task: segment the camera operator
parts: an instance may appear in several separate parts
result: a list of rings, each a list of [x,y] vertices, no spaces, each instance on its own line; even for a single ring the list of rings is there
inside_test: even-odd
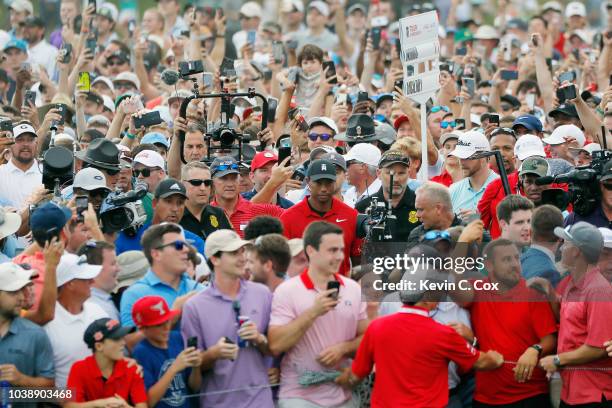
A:
[[[596,207],[590,214],[583,216],[573,212],[569,214],[565,221],[566,226],[575,224],[580,221],[584,221],[598,227],[612,228],[612,160],[609,160],[604,167],[598,183],[601,196]]]
[[[373,198],[377,198],[379,202],[386,202],[391,201],[392,214],[396,216],[397,220],[395,231],[390,231],[392,235],[391,242],[405,242],[414,228],[418,227],[420,223],[417,217],[417,212],[415,204],[416,197],[414,192],[409,188],[407,184],[409,176],[408,169],[410,165],[410,160],[407,156],[400,152],[391,150],[384,153],[381,158],[378,164],[377,176],[380,180],[382,185],[376,194],[365,198],[358,202],[354,207],[361,213],[365,213],[370,206]],[[393,185],[390,187],[391,177],[393,173]]]
[[[133,175],[141,182],[146,182],[149,193],[154,193],[161,181],[166,178],[165,163],[164,158],[157,152],[150,150],[143,150],[134,157],[133,164]]]
[[[139,227],[134,234],[130,234],[125,231],[121,231],[115,242],[117,255],[129,250],[142,250],[141,239],[147,229],[153,225],[164,223],[177,223],[183,218],[187,196],[185,187],[180,181],[170,178],[168,178],[159,183],[155,192],[153,203],[154,211],[153,219],[151,223],[146,223]],[[204,241],[197,235],[185,229],[184,234],[187,243],[195,247],[197,251],[203,254],[204,248]]]
[[[93,168],[86,168],[81,170],[75,175],[73,183],[73,196],[87,196],[89,201],[92,205],[97,214],[99,214],[100,208],[104,199],[110,191],[106,184],[106,180],[104,175],[100,170]]]

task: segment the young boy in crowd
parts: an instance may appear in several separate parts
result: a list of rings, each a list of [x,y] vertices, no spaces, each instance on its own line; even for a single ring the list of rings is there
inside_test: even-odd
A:
[[[106,407],[125,408],[129,407],[140,408],[147,408],[147,396],[143,381],[135,365],[128,366],[128,362],[125,358],[125,336],[134,331],[134,327],[122,327],[118,321],[110,318],[100,318],[89,325],[84,334],[84,341],[93,352],[91,356],[76,362],[72,365],[68,378],[67,387],[73,391],[72,401],[66,404],[66,408],[89,408]]]
[[[161,296],[145,296],[135,303],[132,310],[132,319],[145,337],[134,349],[133,356],[143,368],[144,374],[144,381],[147,391],[148,403],[149,407],[165,408],[190,407],[190,400],[186,398],[190,390],[199,390],[201,379],[201,353],[197,348],[197,341],[193,347],[189,342],[186,349],[179,331],[172,330],[172,326],[179,311],[169,309],[167,302]]]

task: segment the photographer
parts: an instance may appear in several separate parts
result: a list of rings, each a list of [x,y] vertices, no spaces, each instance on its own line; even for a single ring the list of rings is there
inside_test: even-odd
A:
[[[391,242],[406,242],[410,234],[420,223],[417,217],[417,212],[415,204],[416,195],[407,185],[409,176],[408,171],[410,164],[410,159],[401,152],[391,150],[384,153],[379,160],[378,165],[377,175],[381,182],[381,187],[377,193],[360,201],[355,205],[355,209],[361,213],[365,213],[371,205],[374,197],[380,202],[390,202],[392,213],[398,221],[395,225],[395,230],[391,231],[392,237]],[[391,179],[393,176],[393,181],[391,186]]]
[[[612,228],[612,160],[609,160],[604,167],[598,182],[599,191],[601,195],[597,199],[595,208],[590,214],[584,215],[580,215],[575,212],[570,213],[563,224],[567,226],[572,225],[580,221],[584,221],[598,227]]]

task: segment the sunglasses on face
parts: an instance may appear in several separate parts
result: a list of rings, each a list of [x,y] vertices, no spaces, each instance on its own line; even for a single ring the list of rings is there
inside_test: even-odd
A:
[[[212,180],[210,179],[194,179],[190,180],[185,180],[193,186],[196,187],[198,187],[204,184],[204,186],[209,187],[212,185]]]
[[[126,62],[119,60],[109,60],[108,62],[107,60],[107,65],[110,66],[119,66],[125,64]],[[121,85],[117,85],[117,87],[122,87]]]
[[[432,113],[436,113],[440,111],[445,111],[443,112],[449,113],[450,112],[450,108],[446,106],[433,106],[430,112]]]
[[[605,190],[610,191],[612,191],[612,183],[602,183],[603,186]]]
[[[167,247],[172,247],[176,250],[178,251],[182,251],[188,244],[183,241],[178,240],[171,242],[157,247],[154,249],[163,249]]]
[[[153,171],[157,171],[158,169],[156,168],[152,169],[148,168],[145,168],[141,169],[134,169],[133,172],[134,177],[138,178],[141,175],[145,178],[149,177]]]
[[[313,142],[317,140],[317,139],[321,139],[323,141],[327,141],[333,138],[333,135],[332,135],[328,133],[324,133],[320,134],[312,132],[314,133],[308,133],[308,138]]]
[[[232,164],[223,164],[216,167],[215,172],[216,173],[221,171],[225,171],[229,169],[234,170],[238,170],[239,168],[238,164],[234,163]]]
[[[449,127],[453,127],[452,128],[456,127],[456,121],[441,121],[440,123],[440,127],[443,129],[445,129]]]

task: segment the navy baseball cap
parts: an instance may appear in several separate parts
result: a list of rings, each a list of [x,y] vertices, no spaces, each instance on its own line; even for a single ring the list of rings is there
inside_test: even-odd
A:
[[[517,125],[523,126],[529,130],[538,132],[542,132],[543,130],[542,122],[536,117],[534,115],[526,114],[527,115],[522,115],[515,119],[512,125],[513,130]]]
[[[213,178],[222,177],[228,174],[240,174],[238,161],[232,156],[223,156],[215,159],[211,165],[210,170]]]
[[[132,326],[121,326],[119,322],[116,320],[108,318],[101,318],[92,322],[85,331],[83,339],[89,348],[93,349],[95,344],[95,343],[104,341],[106,339],[118,340],[129,334],[134,332],[136,328]]]
[[[35,211],[30,215],[30,226],[32,231],[48,231],[53,229],[57,231],[61,230],[72,217],[72,212],[69,208],[60,206],[51,201],[33,210]]]
[[[312,181],[316,181],[324,179],[335,181],[336,179],[336,165],[332,161],[321,159],[313,161],[309,166],[307,173],[307,177]]]

